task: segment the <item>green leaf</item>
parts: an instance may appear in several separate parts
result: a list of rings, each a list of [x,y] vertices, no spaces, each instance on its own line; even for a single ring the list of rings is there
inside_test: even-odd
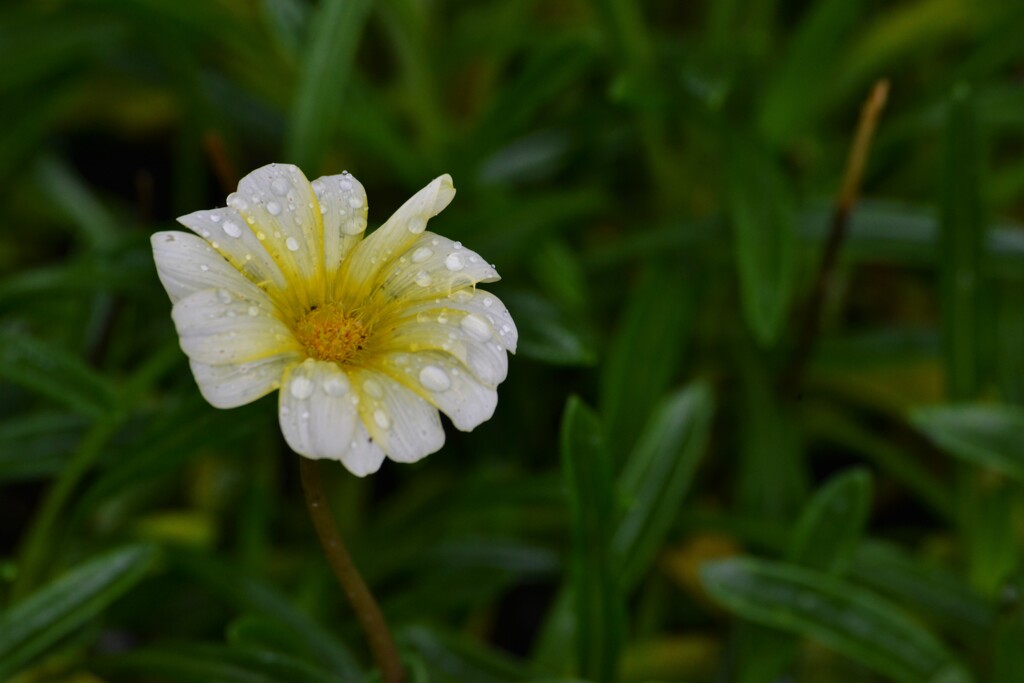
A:
[[[66,406],[81,415],[98,418],[108,414],[114,409],[116,390],[108,379],[88,366],[80,359],[67,351],[48,342],[12,330],[0,330],[0,377]]]
[[[778,338],[789,309],[796,264],[795,252],[796,244],[793,200],[781,172],[768,157],[734,134],[729,134],[726,141],[728,212],[732,223],[735,259],[738,270],[742,308],[746,322],[757,341],[764,346],[772,346]]]
[[[343,680],[359,680],[361,671],[354,657],[345,644],[333,634],[295,606],[273,586],[246,574],[238,568],[217,561],[211,557],[179,550],[169,551],[168,556],[172,563],[209,587],[214,594],[237,607],[274,619],[292,630],[301,637],[310,655]]]
[[[941,210],[940,233],[941,257],[940,265],[942,317],[948,392],[955,401],[976,397],[982,379],[981,359],[984,351],[982,337],[986,303],[983,292],[982,263],[986,238],[986,227],[982,197],[983,160],[979,127],[973,94],[969,88],[962,85],[955,90],[950,100],[946,124],[946,144],[940,200]]]
[[[53,475],[67,462],[68,456],[88,423],[85,419],[72,413],[33,411],[17,414],[0,422],[0,482],[25,479],[34,479]]]
[[[863,9],[863,0],[827,0],[812,4],[789,42],[782,64],[771,70],[771,78],[760,109],[759,124],[766,138],[777,144],[786,144],[794,136],[814,129],[815,120],[826,103],[825,98],[834,92],[829,86],[841,62],[839,58],[846,47],[848,37]]]
[[[973,464],[993,469],[1020,480],[1024,480],[1024,409],[1016,407],[992,405],[952,405],[914,409],[910,415],[911,422],[933,442],[949,454]]]
[[[809,568],[829,573],[841,574],[848,564],[862,537],[870,508],[871,490],[871,477],[867,470],[856,468],[835,476],[814,495],[797,523],[789,554],[790,561]]]
[[[313,174],[318,168],[321,156],[329,144],[334,122],[340,111],[341,98],[349,77],[358,44],[373,0],[326,0],[309,20],[311,29],[295,95],[292,105],[286,145],[288,159]]]
[[[918,559],[895,544],[868,540],[858,548],[849,569],[850,573],[858,582],[915,610],[947,627],[958,630],[965,635],[976,636],[986,633],[992,626],[993,616],[991,607],[978,595],[972,591],[956,573],[941,566]]]
[[[570,566],[573,595],[575,602],[579,669],[582,675],[603,683],[615,679],[624,621],[624,608],[612,564],[611,535],[613,520],[613,497],[609,461],[597,417],[575,396],[568,401],[561,428],[561,456],[568,494],[572,527],[572,546]]]
[[[91,559],[73,568],[42,588],[0,613],[0,680],[5,680],[99,614],[108,606],[133,588],[153,566],[157,556],[156,548],[148,545],[134,545],[121,548]]]
[[[600,410],[609,439],[613,460],[621,462],[652,414],[656,403],[670,385],[683,357],[691,320],[695,312],[697,288],[691,282],[687,271],[674,265],[649,268],[631,294],[609,346],[601,375]]]
[[[398,642],[406,649],[411,649],[417,653],[429,674],[431,683],[461,683],[471,681],[475,683],[502,683],[528,680],[531,674],[522,664],[503,653],[463,637],[437,631],[421,626],[414,626],[402,630],[398,635]]]
[[[612,542],[612,550],[620,575],[620,582],[625,590],[630,589],[647,571],[680,513],[682,501],[690,486],[695,471],[707,447],[713,408],[711,393],[705,384],[694,384],[667,397],[654,413],[626,463],[619,482],[619,493],[627,507],[618,524]]]
[[[148,648],[100,658],[96,664],[99,671],[121,674],[130,674],[145,680],[175,681],[181,683],[336,683],[340,678],[316,668],[302,660],[261,648],[252,649],[203,643],[189,643]],[[361,681],[360,676],[343,680]]]
[[[703,584],[713,598],[731,612],[757,623],[798,634],[837,650],[866,667],[904,683],[970,681],[970,678],[940,641],[897,607],[866,590],[831,576],[792,565],[749,558],[736,558],[705,564],[701,569]]]
[[[500,295],[512,314],[520,334],[518,355],[557,365],[591,365],[597,361],[592,342],[578,324],[552,303],[537,294],[526,292],[504,292]]]

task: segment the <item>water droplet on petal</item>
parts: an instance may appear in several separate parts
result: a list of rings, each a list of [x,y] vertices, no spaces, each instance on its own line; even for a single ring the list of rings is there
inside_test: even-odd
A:
[[[474,314],[467,314],[460,322],[461,329],[472,338],[481,342],[485,341],[491,337],[491,328],[483,319]]]
[[[414,263],[421,263],[429,258],[433,253],[431,249],[427,247],[420,247],[414,251],[411,258]]]
[[[209,266],[205,264],[201,264],[200,266],[200,270],[204,272],[210,271],[209,270]]]
[[[227,201],[228,206],[240,211],[245,211],[248,207],[248,202],[242,197],[236,193],[233,193],[228,196]]]
[[[483,303],[485,307],[489,307],[493,305],[493,299],[490,297],[486,297],[483,299]]]
[[[218,299],[224,304],[230,304],[232,301],[232,297],[229,291],[222,288],[217,291]]]
[[[420,383],[427,389],[431,391],[442,392],[450,388],[451,384],[451,380],[447,373],[441,368],[435,365],[427,365],[420,370],[419,377]]]
[[[413,234],[418,234],[423,232],[426,227],[426,220],[420,217],[415,217],[410,219],[407,225],[408,231]]]
[[[456,253],[450,253],[445,260],[445,267],[450,271],[457,271],[462,270],[465,266],[465,264],[462,256]]]
[[[322,383],[323,389],[326,394],[333,397],[339,397],[344,395],[348,390],[350,385],[346,376],[341,373],[336,373],[328,376]]]
[[[273,201],[271,201],[266,204],[266,209],[271,215],[276,216],[280,214],[282,209],[280,204]]]
[[[222,227],[224,232],[229,236],[233,238],[237,238],[241,236],[242,232],[241,227],[235,223],[231,221],[225,221]]]
[[[286,246],[289,250],[294,252],[299,250],[300,246],[298,241],[293,237],[289,237],[286,241]]]
[[[218,214],[214,213],[210,215],[210,220],[215,223],[217,223],[221,221],[221,216]]]
[[[357,197],[353,197],[349,199],[349,205],[354,209],[358,209],[363,206],[363,202],[361,198]]]
[[[248,307],[247,312],[249,316],[254,317],[258,315],[259,311],[258,307],[254,305]]]
[[[276,178],[271,184],[271,191],[280,196],[286,195],[290,187],[288,180],[284,178]]]
[[[290,384],[290,392],[295,399],[304,400],[311,396],[315,388],[313,381],[306,377],[302,376],[293,377]]]
[[[391,425],[391,421],[387,414],[382,409],[376,409],[373,414],[374,420],[379,427],[383,429],[389,429]]]
[[[415,277],[415,283],[421,287],[426,287],[430,285],[432,280],[431,276],[425,271],[420,270]]]

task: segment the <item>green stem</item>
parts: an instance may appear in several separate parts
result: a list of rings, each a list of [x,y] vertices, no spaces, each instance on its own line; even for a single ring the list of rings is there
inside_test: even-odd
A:
[[[327,502],[317,461],[299,456],[302,483],[310,516],[329,564],[350,603],[363,630],[381,674],[382,683],[404,683],[405,675],[393,640],[382,613],[374,597],[359,573],[340,536]]]

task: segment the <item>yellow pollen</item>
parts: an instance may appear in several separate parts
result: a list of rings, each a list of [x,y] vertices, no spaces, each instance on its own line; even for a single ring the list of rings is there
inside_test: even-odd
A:
[[[313,308],[295,325],[295,335],[310,357],[342,364],[350,360],[363,349],[369,332],[362,322],[354,316],[346,313],[339,304],[332,303]]]

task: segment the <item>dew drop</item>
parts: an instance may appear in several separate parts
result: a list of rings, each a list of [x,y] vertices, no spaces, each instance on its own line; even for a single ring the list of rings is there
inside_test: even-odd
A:
[[[432,281],[431,276],[425,271],[420,270],[415,277],[415,282],[418,286],[422,287],[426,287],[430,285]]]
[[[431,391],[442,392],[450,388],[451,384],[451,380],[447,373],[441,368],[435,365],[427,365],[420,370],[419,377],[420,383],[427,389]]]
[[[280,214],[282,209],[280,204],[274,201],[271,201],[266,204],[266,209],[271,215],[276,216]]]
[[[293,237],[289,237],[286,241],[286,246],[289,250],[294,252],[299,250],[300,246],[298,241]]]
[[[247,312],[249,316],[254,317],[258,315],[259,314],[259,310],[257,306],[253,305],[248,307]]]
[[[232,301],[232,297],[229,291],[222,288],[217,291],[217,295],[220,301],[224,304],[230,304]]]
[[[468,314],[461,319],[460,324],[461,329],[472,338],[481,342],[488,340],[491,336],[491,328],[483,319],[474,314]]]
[[[200,270],[204,272],[210,271],[209,270],[209,266],[205,264],[201,264],[200,266]]]
[[[242,197],[236,193],[233,193],[227,197],[227,205],[240,211],[245,211],[248,207],[248,202]]]
[[[285,195],[289,191],[290,185],[287,179],[279,177],[272,181],[271,185],[271,189],[274,194],[281,196]]]
[[[290,384],[290,392],[294,398],[302,400],[309,398],[312,394],[315,387],[313,381],[306,377],[302,376],[293,377]]]
[[[360,209],[363,205],[363,201],[358,197],[353,197],[349,199],[349,205],[354,209]]]
[[[322,383],[323,390],[326,394],[333,397],[339,397],[344,395],[349,389],[350,384],[347,378],[344,374],[338,373],[329,375]]]
[[[225,221],[222,227],[223,231],[229,236],[233,238],[237,238],[241,236],[242,232],[241,228],[235,223],[231,221]]]
[[[431,249],[427,247],[420,247],[414,251],[411,258],[414,263],[421,263],[428,259],[433,253]]]
[[[491,307],[493,304],[493,298],[492,298],[488,296],[483,299],[483,305],[486,307]]]
[[[415,217],[410,219],[407,225],[408,231],[413,234],[418,234],[423,232],[426,227],[426,221],[420,217]]]
[[[463,245],[460,241],[457,241],[453,243],[453,247],[457,250],[462,249]]]
[[[387,414],[381,409],[376,409],[373,414],[374,420],[379,427],[383,429],[389,429],[391,425],[391,421]]]
[[[445,267],[450,271],[457,271],[462,270],[465,266],[462,256],[456,253],[450,253],[445,260]]]
[[[210,220],[215,223],[219,223],[221,220],[221,216],[218,214],[214,214],[209,215]]]

